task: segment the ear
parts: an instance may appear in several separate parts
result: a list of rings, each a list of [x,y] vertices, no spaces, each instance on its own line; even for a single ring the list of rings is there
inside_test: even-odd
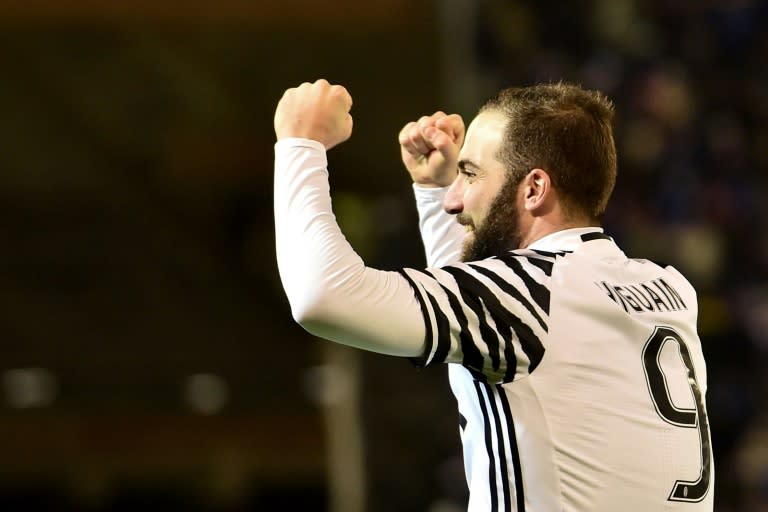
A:
[[[548,202],[553,193],[551,179],[548,173],[542,169],[537,168],[530,171],[525,177],[522,182],[524,206],[525,210],[534,214],[542,209]]]

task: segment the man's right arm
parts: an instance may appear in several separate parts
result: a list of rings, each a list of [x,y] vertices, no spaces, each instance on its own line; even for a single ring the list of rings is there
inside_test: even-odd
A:
[[[413,181],[413,186],[419,218],[419,228],[427,259],[427,265],[431,267],[442,266],[459,261],[466,232],[455,220],[454,216],[444,211],[443,202],[447,189],[456,177],[459,150],[464,138],[465,128],[462,118],[456,114],[448,115],[442,112],[437,112],[429,116],[423,116],[419,120],[406,124],[400,132],[398,138],[401,148],[402,160]]]
[[[466,234],[466,229],[456,221],[455,216],[447,213],[443,207],[443,200],[448,188],[427,188],[414,184],[413,187],[419,219],[419,228],[425,251],[428,267],[435,267],[443,266],[460,261],[464,239]]]

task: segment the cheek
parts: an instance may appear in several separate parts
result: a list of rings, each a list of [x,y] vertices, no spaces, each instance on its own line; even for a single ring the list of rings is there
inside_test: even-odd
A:
[[[465,198],[466,211],[470,213],[476,222],[481,222],[485,219],[489,207],[493,199],[480,191],[470,191]]]

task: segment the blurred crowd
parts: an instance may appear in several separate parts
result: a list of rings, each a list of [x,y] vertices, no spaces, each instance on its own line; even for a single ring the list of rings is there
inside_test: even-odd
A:
[[[282,364],[263,364],[291,355],[292,370],[301,373],[321,359],[319,347],[291,322],[274,263],[271,202],[272,111],[284,87],[322,75],[349,86],[355,95],[356,141],[333,154],[334,208],[352,245],[374,266],[421,265],[422,251],[411,214],[412,198],[399,163],[394,134],[413,114],[423,112],[439,88],[455,87],[461,100],[478,107],[461,86],[471,82],[483,99],[502,87],[563,79],[604,91],[615,102],[619,179],[604,225],[629,255],[674,264],[698,289],[700,333],[708,361],[708,401],[716,464],[716,511],[768,511],[768,384],[763,377],[768,356],[768,1],[756,0],[429,0],[422,2],[381,2],[401,14],[368,26],[332,16],[319,20],[271,22],[266,1],[241,25],[217,25],[205,16],[190,25],[154,25],[149,11],[144,22],[90,20],[91,25],[22,23],[5,35],[0,56],[8,75],[0,87],[0,133],[6,143],[0,157],[0,216],[3,364],[4,416],[7,468],[0,482],[0,509],[67,510],[59,493],[43,506],[49,482],[19,490],[18,461],[30,460],[30,472],[45,466],[81,469],[54,483],[73,501],[70,482],[102,482],[103,510],[134,510],[144,486],[167,497],[165,510],[196,510],[187,505],[220,445],[244,459],[222,465],[248,492],[237,510],[271,508],[289,495],[295,506],[324,510],[326,492],[320,415],[299,384],[292,385]],[[416,372],[405,362],[364,354],[362,415],[367,442],[368,510],[426,510],[425,501],[443,497],[430,510],[460,510],[465,496],[453,403],[443,370]],[[162,445],[192,477],[154,477],[139,447],[154,455]],[[127,439],[136,444],[122,451],[144,477],[137,489],[122,490],[115,452]],[[265,455],[290,448],[303,456],[272,480],[263,478]],[[127,431],[120,413],[135,419],[148,439]],[[79,458],[49,457],[48,446],[71,448]],[[447,62],[460,67],[467,56],[473,61],[465,73],[436,69]],[[92,454],[109,456],[109,464],[99,466]],[[449,34],[439,50],[435,33]],[[168,425],[151,415],[171,414]],[[86,420],[104,414],[96,428]],[[450,17],[458,27],[438,27]],[[50,428],[55,419],[69,428]]]
[[[768,4],[747,0],[596,0],[585,2],[557,2],[550,0],[516,2],[482,1],[476,45],[480,68],[494,78],[495,86],[564,79],[605,91],[617,106],[616,134],[619,157],[619,177],[614,197],[605,220],[606,230],[620,242],[629,255],[671,263],[689,277],[699,291],[699,326],[708,366],[708,403],[717,468],[716,511],[768,510],[768,416],[762,412],[768,400],[764,375],[768,345],[768,124]]]

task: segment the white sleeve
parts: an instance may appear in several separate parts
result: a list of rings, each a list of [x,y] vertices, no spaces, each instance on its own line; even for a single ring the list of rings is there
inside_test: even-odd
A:
[[[308,139],[283,139],[275,144],[275,180],[274,199],[277,258],[280,276],[289,301],[294,319],[312,334],[334,341],[371,351],[400,356],[418,357],[424,354],[426,329],[421,308],[407,279],[397,272],[385,272],[366,267],[340,231],[332,211],[325,150],[322,144]]]
[[[425,188],[414,184],[413,187],[419,219],[419,227],[426,254],[428,267],[437,267],[459,262],[462,251],[463,241],[466,235],[466,229],[456,222],[455,216],[447,213],[443,208],[443,200],[448,188]]]

